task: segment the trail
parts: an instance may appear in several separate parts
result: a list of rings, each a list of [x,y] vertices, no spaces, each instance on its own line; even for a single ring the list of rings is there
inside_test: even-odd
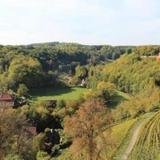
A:
[[[127,160],[134,146],[135,145],[138,138],[138,136],[140,132],[142,125],[143,127],[144,122],[143,120],[143,122],[139,124],[137,128],[135,129],[130,141],[127,148],[126,149],[124,153],[121,158],[121,160]]]

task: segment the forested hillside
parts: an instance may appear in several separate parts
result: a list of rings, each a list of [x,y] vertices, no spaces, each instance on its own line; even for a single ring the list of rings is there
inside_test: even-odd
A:
[[[142,113],[144,113],[159,108],[160,95],[159,94],[160,69],[159,65],[160,65],[159,61],[157,61],[156,57],[148,57],[144,58],[138,53],[133,52],[132,54],[127,55],[123,55],[121,58],[114,62],[105,66],[99,67],[101,68],[96,68],[95,73],[97,80],[96,84],[101,81],[108,82],[115,84],[118,90],[122,91],[129,94],[130,95],[130,99],[129,100],[122,103],[117,109],[116,113],[114,113],[114,116],[118,115],[117,119],[120,115],[121,118],[131,117],[129,116],[134,117]],[[93,79],[91,75],[88,79],[92,79],[92,83],[93,83]],[[121,114],[120,110],[124,110]]]
[[[88,64],[94,65],[99,64],[105,62],[109,59],[110,60],[114,60],[118,58],[123,54],[130,51],[132,47],[123,47],[101,46],[87,46],[78,44],[60,43],[47,43],[43,44],[36,44],[24,46],[0,46],[0,74],[1,72],[0,81],[0,90],[11,89],[17,91],[18,85],[22,83],[25,84],[27,88],[46,87],[60,82],[58,78],[60,74],[66,73],[70,75],[74,75],[75,69],[78,65],[90,65]],[[34,85],[33,82],[37,82]]]
[[[119,89],[125,92],[132,94],[136,94],[139,92],[143,91],[151,86],[159,75],[160,69],[159,64],[156,59],[156,58],[149,57],[147,58],[142,58],[139,54],[133,53],[130,55],[125,55],[122,57],[117,61],[111,64],[107,65],[106,66],[102,72],[104,73],[104,79],[107,81],[109,81],[116,84]]]
[[[0,85],[1,101],[9,97],[9,101],[14,101],[15,106],[5,106],[3,101],[0,107],[0,160],[89,160],[99,160],[114,159],[118,157],[124,157],[125,150],[129,150],[127,146],[132,146],[131,150],[127,157],[132,160],[136,159],[147,160],[147,151],[151,150],[153,154],[149,154],[149,157],[158,157],[159,153],[159,126],[159,117],[160,101],[160,63],[157,57],[160,50],[160,46],[94,46],[66,43],[61,43],[55,42],[53,43],[34,44],[23,46],[0,46]],[[136,146],[130,144],[137,130],[135,142]],[[144,132],[140,132],[142,125]],[[142,145],[146,145],[146,152]]]

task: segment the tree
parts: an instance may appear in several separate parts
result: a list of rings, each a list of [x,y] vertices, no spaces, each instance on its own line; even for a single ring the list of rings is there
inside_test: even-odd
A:
[[[17,92],[18,96],[27,96],[28,94],[29,89],[27,88],[25,84],[19,84],[19,86]]]
[[[33,160],[34,158],[34,152],[32,146],[32,137],[31,133],[28,132],[27,129],[28,124],[26,119],[24,115],[20,113],[17,113],[15,110],[11,109],[3,109],[5,110],[0,110],[0,156],[1,154],[0,159],[10,155],[20,156],[20,159],[29,160]]]
[[[112,119],[111,115],[109,111],[105,106],[103,101],[94,99],[90,99],[81,105],[78,111],[71,117],[66,120],[64,126],[64,130],[67,135],[72,138],[73,142],[71,146],[71,150],[78,153],[79,155],[82,154],[85,156],[85,159],[92,160],[96,159],[100,157],[100,154],[105,147],[100,147],[100,145],[105,144],[107,144],[104,140],[99,143],[97,136],[102,138],[103,133],[102,131],[103,127],[111,124],[112,120]],[[109,145],[111,144],[110,142]]]
[[[86,67],[81,66],[77,66],[76,69],[76,74],[75,72],[76,75],[75,76],[81,80],[87,77],[88,73],[88,71]]]
[[[108,82],[100,81],[97,86],[97,96],[103,98],[107,104],[109,103],[112,98],[112,96],[116,95],[115,94],[115,90],[116,88],[114,84]]]
[[[42,67],[39,61],[33,58],[25,56],[18,56],[12,60],[9,67],[8,72],[8,77],[7,77],[10,83],[11,87],[11,88],[15,88],[21,83],[25,84],[28,88],[40,86],[41,80],[42,82],[43,74]]]

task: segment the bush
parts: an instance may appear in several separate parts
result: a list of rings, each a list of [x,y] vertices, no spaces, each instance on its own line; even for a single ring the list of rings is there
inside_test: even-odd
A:
[[[58,100],[57,103],[57,108],[64,108],[66,106],[66,102],[63,100]]]
[[[29,90],[25,84],[19,84],[19,86],[17,92],[18,96],[28,96],[28,92]]]
[[[47,152],[41,151],[40,151],[37,153],[36,160],[50,160],[50,157]]]
[[[18,155],[11,154],[7,155],[4,159],[5,160],[21,160],[21,159]]]

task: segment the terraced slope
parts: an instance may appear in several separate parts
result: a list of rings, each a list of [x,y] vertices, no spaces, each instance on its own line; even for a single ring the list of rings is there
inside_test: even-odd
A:
[[[122,142],[121,145],[120,145],[115,153],[112,158],[114,160],[127,160],[129,159],[132,152],[132,151],[136,145],[137,142],[139,138],[139,136],[141,133],[142,128],[149,122],[156,113],[148,113],[138,118],[136,121],[131,127],[128,131],[128,132]]]
[[[136,142],[132,151],[128,158],[128,160],[159,160],[158,157],[160,153],[160,112],[159,112],[155,114],[146,124],[141,127],[138,139]]]
[[[141,124],[140,123],[136,129],[135,129],[130,142],[124,153],[121,158],[121,160],[127,160],[131,152],[135,145],[138,138],[138,136],[140,133],[140,131],[144,123],[143,121]]]

